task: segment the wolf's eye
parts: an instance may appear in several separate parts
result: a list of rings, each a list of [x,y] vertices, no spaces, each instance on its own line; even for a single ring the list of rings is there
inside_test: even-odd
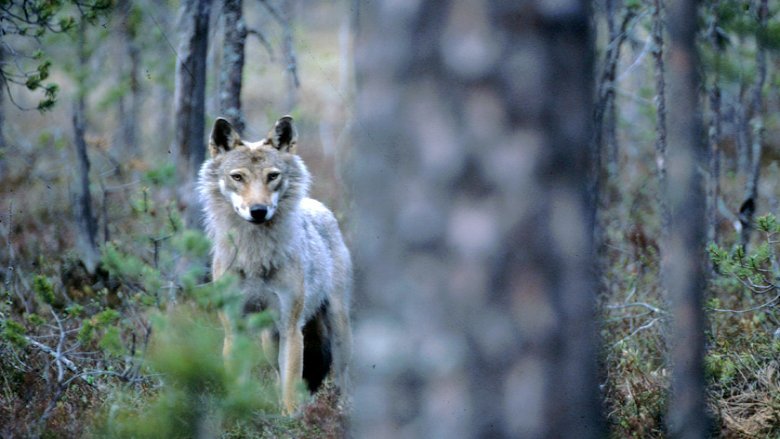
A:
[[[272,172],[268,174],[267,179],[269,183],[275,181],[280,175],[280,173],[278,172]]]
[[[243,181],[243,176],[239,173],[233,173],[235,174],[230,174],[230,176],[234,181],[239,182]]]

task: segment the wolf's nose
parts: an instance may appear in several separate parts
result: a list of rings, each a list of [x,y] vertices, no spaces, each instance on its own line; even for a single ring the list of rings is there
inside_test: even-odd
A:
[[[253,220],[257,222],[264,222],[266,219],[266,214],[267,216],[268,209],[266,205],[259,204],[255,204],[250,207],[250,213]]]

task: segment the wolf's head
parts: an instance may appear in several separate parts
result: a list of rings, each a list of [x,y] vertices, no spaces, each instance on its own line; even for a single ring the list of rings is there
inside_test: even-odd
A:
[[[229,122],[221,117],[217,119],[212,130],[209,143],[210,160],[205,163],[201,175],[201,192],[208,197],[222,197],[240,217],[247,221],[258,224],[271,222],[284,207],[298,202],[305,194],[308,184],[308,173],[299,157],[295,153],[297,136],[292,117],[284,116],[277,121],[266,138],[256,142],[244,142]]]

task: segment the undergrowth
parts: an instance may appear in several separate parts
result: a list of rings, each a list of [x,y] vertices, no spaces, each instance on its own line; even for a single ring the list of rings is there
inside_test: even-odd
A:
[[[706,294],[705,310],[708,318],[705,370],[708,409],[712,422],[712,435],[720,437],[751,438],[780,437],[780,317],[778,313],[780,268],[777,258],[780,228],[773,214],[756,219],[756,238],[747,251],[737,244],[728,249],[711,243],[708,250],[713,272]],[[614,242],[627,243],[630,247],[614,246],[610,258],[618,263],[611,266],[605,275],[614,289],[602,297],[601,312],[603,317],[602,336],[604,343],[604,398],[613,437],[666,438],[665,424],[666,400],[669,387],[669,366],[666,352],[668,316],[662,292],[657,288],[658,245],[629,235],[638,231],[632,228],[625,236],[613,236]]]
[[[116,212],[112,226],[125,232],[103,243],[100,266],[92,274],[70,253],[39,256],[32,265],[25,265],[21,254],[2,262],[11,267],[0,291],[0,437],[106,437],[115,438],[258,437],[343,437],[346,419],[336,388],[329,384],[304,404],[296,417],[281,416],[274,363],[261,355],[258,331],[273,322],[267,313],[245,315],[234,278],[227,276],[213,283],[208,276],[209,242],[200,231],[185,226],[178,205],[163,200],[169,180],[164,170],[150,170],[142,180],[151,186],[128,192],[125,212]],[[216,317],[217,310],[233,315],[235,338],[231,358],[222,358],[223,330]],[[25,231],[5,221],[0,226],[6,240]]]

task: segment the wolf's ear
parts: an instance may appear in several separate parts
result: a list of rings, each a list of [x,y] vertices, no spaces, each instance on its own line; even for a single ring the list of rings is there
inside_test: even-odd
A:
[[[209,146],[209,151],[212,158],[220,154],[226,152],[241,144],[241,140],[239,135],[229,122],[223,118],[217,118],[214,124],[210,137]]]
[[[275,124],[273,129],[269,133],[268,138],[273,146],[277,149],[283,152],[290,152],[294,153],[297,142],[297,131],[293,124],[293,118],[289,114],[279,119]]]

